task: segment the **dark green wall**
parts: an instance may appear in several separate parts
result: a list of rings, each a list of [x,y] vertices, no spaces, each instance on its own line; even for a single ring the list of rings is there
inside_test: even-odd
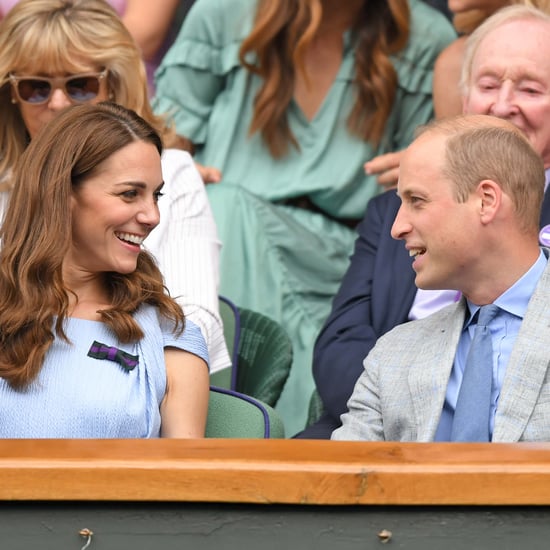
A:
[[[550,546],[550,507],[531,508],[381,507],[336,507],[202,504],[70,503],[12,503],[0,504],[0,550],[80,550],[86,541],[77,534],[85,526],[95,532],[88,550],[205,550],[228,550],[260,549],[339,550],[399,549],[416,550],[547,550]],[[383,529],[392,531],[392,539],[387,545],[380,542],[377,533]]]

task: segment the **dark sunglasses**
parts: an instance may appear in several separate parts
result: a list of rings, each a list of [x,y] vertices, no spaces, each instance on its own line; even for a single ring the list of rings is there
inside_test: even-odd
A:
[[[43,104],[49,100],[54,90],[58,88],[62,89],[70,101],[76,103],[84,103],[92,100],[97,97],[100,89],[100,83],[106,76],[108,71],[106,69],[98,73],[90,73],[74,75],[63,77],[52,78],[37,76],[16,76],[12,74],[9,75],[10,81],[18,99],[23,102],[35,105]]]

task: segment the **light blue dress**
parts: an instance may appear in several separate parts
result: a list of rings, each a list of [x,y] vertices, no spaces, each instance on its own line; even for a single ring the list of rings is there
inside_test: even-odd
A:
[[[354,100],[354,45],[350,34],[344,35],[344,57],[334,82],[314,119],[309,121],[294,101],[287,112],[289,125],[300,146],[300,150],[291,149],[287,156],[274,160],[258,134],[249,137],[254,98],[262,82],[239,65],[238,50],[253,24],[257,0],[196,0],[184,23],[180,33],[157,72],[157,92],[154,109],[159,113],[172,113],[179,134],[189,137],[196,146],[196,162],[221,169],[224,179],[218,184],[206,186],[223,246],[220,264],[220,292],[240,306],[258,311],[278,321],[289,333],[293,344],[294,360],[290,376],[277,407],[285,419],[286,433],[292,434],[304,427],[309,399],[314,386],[311,370],[312,349],[316,337],[330,310],[332,299],[347,268],[356,233],[330,217],[362,219],[368,200],[379,192],[375,177],[365,175],[363,164],[377,155],[403,148],[412,140],[415,128],[433,116],[431,95],[433,64],[440,51],[456,38],[453,28],[443,15],[417,0],[411,0],[411,34],[407,47],[392,60],[398,76],[398,87],[394,105],[379,146],[374,147],[348,132],[346,121]],[[286,199],[306,195],[325,215],[283,204]]]
[[[0,377],[0,438],[155,438],[160,436],[160,405],[166,390],[166,370],[163,351],[168,346],[186,350],[208,361],[207,348],[199,328],[188,319],[182,336],[175,336],[171,330],[173,324],[159,321],[157,310],[151,306],[142,306],[135,316],[146,336],[137,343],[121,344],[112,331],[102,322],[72,318],[67,319],[65,329],[71,345],[58,337],[47,352],[43,366],[36,381],[24,391],[14,391]],[[88,354],[94,342],[119,349],[138,357],[137,365],[128,371],[114,360],[92,358]]]

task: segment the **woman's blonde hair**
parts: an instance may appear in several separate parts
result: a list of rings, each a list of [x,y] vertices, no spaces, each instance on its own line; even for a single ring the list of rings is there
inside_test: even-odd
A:
[[[298,144],[288,125],[286,113],[293,96],[296,74],[301,72],[307,83],[307,74],[305,68],[305,54],[317,32],[322,18],[322,0],[259,0],[254,27],[240,48],[240,62],[252,73],[264,80],[256,96],[250,133],[260,132],[272,155],[277,158],[287,153],[290,143],[298,149]],[[352,132],[366,141],[377,143],[381,138],[395,98],[398,80],[389,55],[399,53],[405,46],[409,38],[410,10],[407,0],[367,0],[364,4],[352,31],[355,39],[355,77],[356,99],[348,119],[348,126]]]
[[[0,259],[0,375],[15,389],[25,388],[37,377],[47,351],[56,337],[68,340],[62,327],[68,315],[71,291],[64,284],[62,270],[65,257],[72,243],[71,198],[75,190],[93,176],[100,165],[123,147],[138,141],[152,144],[161,155],[163,142],[155,129],[134,112],[113,103],[101,103],[97,105],[87,104],[69,107],[39,131],[20,158],[14,172],[14,186],[0,235],[2,246]],[[136,271],[127,274],[108,272],[101,274],[111,306],[98,312],[102,321],[113,331],[121,342],[138,341],[144,334],[132,315],[144,303],[157,307],[161,315],[173,321],[175,332],[183,330],[184,318],[180,307],[165,291],[161,273],[150,255],[143,251],[139,254]]]
[[[8,13],[0,24],[0,137],[0,182],[5,183],[11,171],[28,144],[30,139],[17,105],[12,102],[12,93],[9,78],[10,73],[34,74],[38,71],[52,73],[58,71],[64,73],[73,66],[75,71],[81,70],[80,65],[95,65],[98,71],[107,68],[109,99],[136,112],[153,126],[162,137],[165,146],[171,146],[178,142],[175,132],[167,124],[164,118],[153,114],[148,98],[146,73],[139,48],[113,8],[104,0],[21,0]]]

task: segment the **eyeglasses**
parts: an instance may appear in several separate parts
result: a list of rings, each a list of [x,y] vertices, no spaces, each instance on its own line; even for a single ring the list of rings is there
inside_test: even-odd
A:
[[[105,69],[98,73],[90,73],[52,78],[36,76],[16,76],[12,74],[9,75],[10,81],[17,97],[20,101],[34,105],[39,105],[47,102],[50,98],[55,88],[63,89],[70,101],[74,103],[84,103],[92,100],[97,97],[100,89],[100,83],[106,76],[108,71]]]

